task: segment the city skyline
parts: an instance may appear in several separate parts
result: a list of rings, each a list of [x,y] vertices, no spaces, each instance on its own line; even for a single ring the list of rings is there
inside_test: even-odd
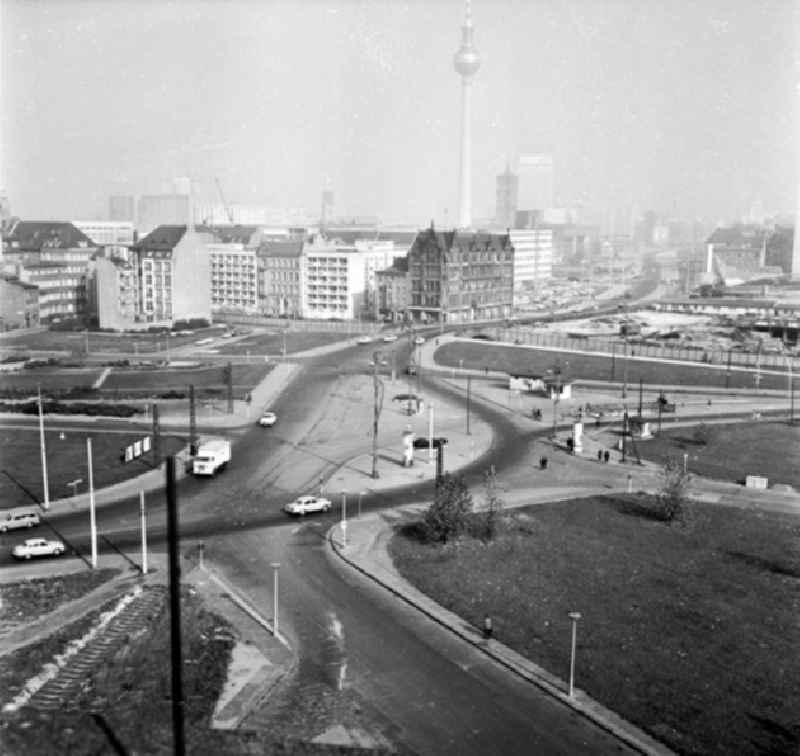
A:
[[[463,0],[401,3],[176,2],[165,6],[134,0],[111,5],[80,1],[28,3],[8,0],[3,3],[2,185],[14,213],[25,217],[105,217],[109,194],[157,194],[172,177],[186,175],[208,186],[219,176],[229,203],[318,209],[326,176],[336,195],[337,213],[455,224],[458,216],[459,87],[453,76],[452,55],[459,42],[464,14]],[[611,207],[652,207],[720,218],[740,217],[757,199],[774,211],[792,213],[795,207],[797,13],[789,2],[684,4],[667,8],[624,2],[522,3],[473,1],[475,41],[484,62],[472,88],[472,213],[477,218],[493,215],[495,180],[509,154],[538,153],[553,155],[555,204],[591,207],[599,214]]]

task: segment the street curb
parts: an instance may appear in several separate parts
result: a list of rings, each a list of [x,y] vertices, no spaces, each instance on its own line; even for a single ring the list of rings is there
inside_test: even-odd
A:
[[[596,724],[642,754],[650,756],[671,756],[674,752],[631,723],[627,722],[614,713],[588,698],[582,691],[576,689],[577,697],[571,698],[550,680],[556,680],[563,686],[567,685],[534,663],[526,660],[529,669],[520,668],[494,651],[492,646],[507,650],[511,654],[517,654],[513,650],[494,640],[487,642],[482,640],[476,629],[473,635],[450,624],[437,614],[361,566],[347,556],[333,537],[333,532],[340,525],[336,524],[331,527],[326,535],[326,540],[333,552],[348,565],[424,615],[486,655],[508,670],[538,687]],[[443,611],[447,611],[430,599],[431,603]],[[594,707],[603,708],[599,712]]]

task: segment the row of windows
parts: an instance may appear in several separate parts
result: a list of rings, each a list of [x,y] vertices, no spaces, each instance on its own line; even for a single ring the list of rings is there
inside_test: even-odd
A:
[[[349,258],[343,257],[334,258],[322,257],[308,257],[307,261],[309,265],[335,265],[338,261],[338,265],[342,266],[346,266]]]

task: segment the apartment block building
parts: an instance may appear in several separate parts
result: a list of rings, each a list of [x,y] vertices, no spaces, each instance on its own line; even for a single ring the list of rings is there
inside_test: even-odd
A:
[[[438,232],[433,227],[419,232],[408,254],[411,302],[408,309],[413,320],[445,322],[468,322],[472,320],[510,316],[513,304],[513,248],[508,234],[460,231]]]
[[[21,282],[39,287],[39,321],[45,323],[52,320],[70,317],[80,317],[86,314],[86,280],[90,260],[101,251],[88,237],[71,223],[47,221],[15,221],[4,234],[2,266],[3,272],[16,278]]]
[[[304,247],[301,263],[302,295],[302,315],[309,318],[326,319],[330,318],[345,319],[352,319],[361,315],[365,298],[365,267],[363,258],[355,247],[336,246],[318,235],[309,240]]]
[[[303,275],[304,267],[302,263],[304,243],[302,238],[265,240],[258,246],[259,280],[259,301],[260,311],[267,315],[289,317],[300,317],[303,309]]]
[[[211,269],[208,245],[215,241],[211,234],[198,232],[184,225],[164,225],[157,228],[138,242],[132,249],[132,262],[138,282],[137,322],[163,324],[195,318],[211,320],[212,304]]]
[[[398,321],[404,320],[411,301],[410,294],[410,283],[408,273],[408,262],[406,257],[396,257],[392,266],[376,272],[376,280],[379,318],[387,320]]]
[[[17,277],[0,274],[0,332],[20,328],[36,327],[39,323],[39,288],[35,285],[20,281]]]
[[[98,257],[93,263],[90,270],[90,283],[87,288],[88,306],[91,313],[96,317],[99,327],[123,330],[136,327],[140,294],[136,267],[130,262],[116,258]]]
[[[214,241],[207,245],[210,267],[211,305],[213,311],[235,311],[248,314],[256,314],[259,310],[259,300],[257,284],[258,256],[256,248],[251,248],[240,242],[225,242]]]

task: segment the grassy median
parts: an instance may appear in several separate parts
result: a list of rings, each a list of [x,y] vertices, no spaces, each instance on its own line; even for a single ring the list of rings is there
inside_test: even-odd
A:
[[[582,612],[578,633],[576,686],[682,753],[797,753],[800,743],[796,712],[800,709],[800,649],[798,645],[800,558],[800,524],[796,517],[692,504],[685,523],[671,524],[655,520],[634,496],[592,498],[535,506],[505,514],[500,534],[488,544],[465,537],[445,546],[422,543],[400,532],[391,541],[390,552],[400,572],[423,592],[480,628],[487,612],[494,618],[495,637],[565,680],[568,675],[570,644],[570,611]]]

